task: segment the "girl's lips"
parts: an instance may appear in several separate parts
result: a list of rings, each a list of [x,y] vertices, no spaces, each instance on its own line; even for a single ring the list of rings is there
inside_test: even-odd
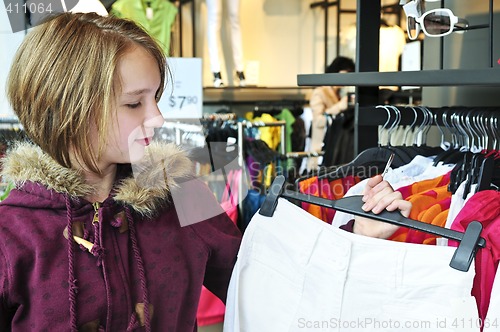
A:
[[[152,141],[152,137],[146,137],[146,138],[135,140],[140,144],[146,146],[150,145],[151,141]]]

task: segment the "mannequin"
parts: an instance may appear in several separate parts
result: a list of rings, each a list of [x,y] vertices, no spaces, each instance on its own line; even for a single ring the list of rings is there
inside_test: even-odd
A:
[[[221,76],[220,62],[219,55],[221,47],[220,36],[222,17],[222,0],[206,0],[208,16],[207,25],[208,23],[207,32],[208,46],[210,63],[210,67],[213,74],[213,83],[214,87],[223,87],[224,83]],[[240,26],[240,0],[226,0],[227,14],[229,19],[231,34],[231,46],[233,58],[233,63],[235,68],[238,85],[242,87],[246,84],[244,75],[242,42]]]

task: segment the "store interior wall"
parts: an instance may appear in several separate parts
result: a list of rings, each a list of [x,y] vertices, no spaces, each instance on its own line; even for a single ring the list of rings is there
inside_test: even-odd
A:
[[[297,74],[304,73],[324,73],[324,11],[319,7],[311,9],[309,5],[314,1],[292,0],[241,0],[240,16],[244,57],[245,64],[258,62],[258,68],[259,86],[270,87],[284,87],[297,86]],[[195,0],[196,56],[203,58],[203,86],[212,86],[212,74],[209,67],[206,31],[207,13],[205,1],[201,0]],[[221,61],[222,77],[227,81],[229,86],[234,86],[234,70],[232,65],[228,25],[223,16],[221,39],[222,44]],[[183,55],[192,56],[192,31],[191,6],[187,5],[182,7],[183,35]],[[335,39],[336,33],[336,7],[330,7],[328,11],[329,15],[328,33],[329,37],[327,46],[329,62],[337,55]],[[355,9],[356,0],[342,0],[342,9]],[[352,24],[355,20],[355,15],[351,14],[342,16],[342,24]],[[174,44],[174,54],[178,53],[178,43],[178,39]],[[226,8],[223,0],[223,12]]]
[[[241,0],[241,24],[245,63],[258,62],[259,87],[290,87],[297,86],[297,74],[322,73],[324,69],[324,10],[320,8],[308,8],[312,1],[294,0]],[[465,69],[484,68],[488,66],[488,34],[487,29],[469,31],[462,35],[455,33],[445,37],[445,69]],[[458,105],[498,105],[498,88],[470,87],[426,87],[423,91],[423,103],[429,106]],[[5,82],[11,60],[24,35],[23,31],[13,35],[5,10],[0,10],[0,109],[0,116],[9,115],[10,109],[5,99]],[[194,35],[197,51],[195,55],[203,59],[203,86],[211,86],[212,78],[209,67],[206,37],[206,5],[204,0],[194,0],[196,30]],[[457,16],[466,18],[473,24],[487,23],[488,1],[484,0],[476,1],[457,0],[445,2],[445,7],[450,8]],[[439,38],[424,38],[423,69],[439,69]],[[223,77],[227,78],[230,86],[234,84],[227,24],[223,19],[222,34],[222,63]],[[183,37],[182,44],[184,56],[192,56],[191,4],[182,6],[182,17]],[[336,56],[336,7],[329,7],[328,45],[328,63]],[[352,25],[356,15],[342,14],[342,27]],[[356,0],[342,0],[342,8],[351,9],[356,7]],[[494,53],[494,66],[498,66],[497,61],[500,56],[500,43],[495,43]],[[178,53],[180,41],[174,37],[173,50],[174,57]],[[439,6],[439,2],[427,2],[427,9]],[[500,24],[496,24],[494,37],[500,33]],[[392,4],[394,1],[382,1],[382,5]],[[500,11],[500,4],[496,4],[494,12]],[[174,29],[178,29],[177,23]]]

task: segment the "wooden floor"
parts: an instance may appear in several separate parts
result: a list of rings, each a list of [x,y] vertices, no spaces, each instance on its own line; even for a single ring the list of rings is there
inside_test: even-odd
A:
[[[223,324],[221,322],[220,324],[210,325],[208,326],[198,327],[198,332],[222,332],[223,328]]]

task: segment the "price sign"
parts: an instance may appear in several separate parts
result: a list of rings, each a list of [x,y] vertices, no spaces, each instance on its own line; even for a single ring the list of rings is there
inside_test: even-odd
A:
[[[202,118],[203,97],[202,92],[202,65],[201,58],[170,58],[166,61],[170,68],[171,73],[171,77],[167,76],[168,83],[166,88],[158,105],[162,114],[166,118]]]

